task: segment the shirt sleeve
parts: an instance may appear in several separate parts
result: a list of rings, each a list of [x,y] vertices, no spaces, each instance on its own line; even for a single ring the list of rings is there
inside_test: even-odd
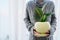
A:
[[[51,23],[50,21],[51,27],[50,32],[51,34],[50,35],[51,37],[54,33],[56,29],[56,23],[57,25],[56,20],[55,9],[54,3],[52,1],[51,3],[52,7],[52,11],[51,14],[52,12],[51,19]]]

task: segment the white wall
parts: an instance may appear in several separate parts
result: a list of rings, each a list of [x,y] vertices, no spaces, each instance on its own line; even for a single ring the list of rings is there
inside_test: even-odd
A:
[[[18,20],[17,19],[18,15],[17,17],[18,13],[18,0],[0,0],[0,40],[17,40],[17,29],[18,25],[17,27],[17,22]]]
[[[18,21],[18,0],[9,0],[9,16],[10,22],[9,33],[9,37],[10,39],[8,40],[17,40],[17,33],[18,23],[17,25]]]
[[[9,5],[8,7],[9,3],[8,5],[8,0],[0,0],[0,40],[5,40],[3,39],[7,40],[7,38],[9,35],[9,30],[8,32],[9,28]]]
[[[24,21],[25,13],[25,9],[26,5],[24,4],[26,4],[26,0],[21,0],[23,1],[20,0],[19,1],[18,6],[19,4],[18,9],[18,40],[27,40],[29,38],[27,36],[28,32],[25,25]]]

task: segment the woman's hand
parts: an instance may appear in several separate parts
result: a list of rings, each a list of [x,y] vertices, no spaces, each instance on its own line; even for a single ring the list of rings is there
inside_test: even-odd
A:
[[[33,31],[34,36],[38,37],[42,37],[39,35],[42,33],[38,33],[34,28]],[[46,34],[47,35],[43,37],[48,37],[50,35],[50,31],[49,30]]]
[[[33,31],[34,36],[39,37],[41,36],[39,34],[34,28]]]

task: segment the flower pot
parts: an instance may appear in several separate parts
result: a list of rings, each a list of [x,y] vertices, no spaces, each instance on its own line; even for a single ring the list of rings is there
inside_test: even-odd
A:
[[[45,35],[45,33],[49,33],[47,32],[49,31],[51,27],[49,23],[50,22],[36,22],[34,26],[34,27],[37,32]]]

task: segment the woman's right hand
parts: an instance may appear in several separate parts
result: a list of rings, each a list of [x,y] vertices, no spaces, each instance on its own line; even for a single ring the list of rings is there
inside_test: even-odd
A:
[[[41,36],[39,34],[41,33],[38,33],[34,28],[33,31],[34,36],[39,37]]]
[[[33,31],[34,36],[39,37],[41,37],[39,32],[37,32],[34,28]],[[50,35],[48,34],[47,34],[46,37]]]

